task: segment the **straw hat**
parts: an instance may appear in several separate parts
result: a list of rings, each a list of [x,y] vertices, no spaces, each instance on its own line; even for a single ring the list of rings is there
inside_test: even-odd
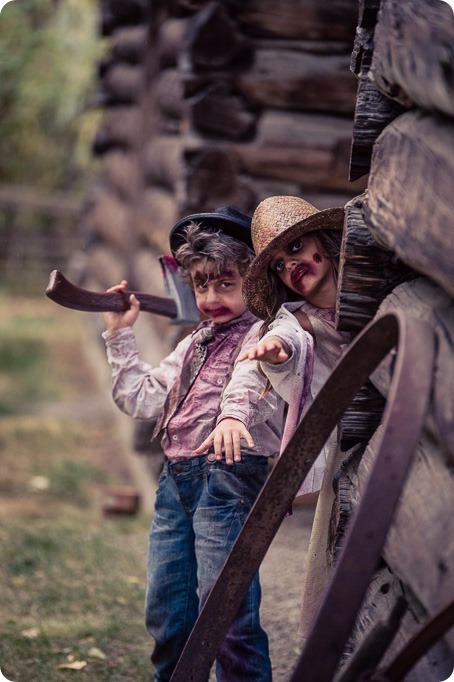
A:
[[[292,196],[274,196],[263,200],[256,209],[252,218],[252,240],[256,257],[247,270],[243,284],[243,294],[248,308],[257,316],[263,319],[267,318],[266,302],[271,292],[266,272],[272,257],[289,242],[309,232],[325,229],[343,229],[344,208],[331,208],[320,211],[303,199]]]
[[[219,230],[228,235],[235,238],[244,243],[252,249],[251,228],[251,217],[232,207],[228,206],[216,207],[213,212],[199,213],[186,216],[178,221],[172,229],[169,235],[170,247],[174,256],[178,248],[186,242],[186,228],[192,222],[200,223],[201,227],[207,231]]]

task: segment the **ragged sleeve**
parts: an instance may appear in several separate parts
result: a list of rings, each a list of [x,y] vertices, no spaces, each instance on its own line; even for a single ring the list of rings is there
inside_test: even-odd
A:
[[[156,368],[140,359],[134,333],[131,327],[126,327],[111,333],[105,331],[102,335],[106,344],[107,358],[112,371],[112,395],[115,403],[122,411],[134,418],[147,420],[159,416],[168,392],[176,379],[180,376],[183,359],[190,342],[190,336],[185,337],[177,346]]]

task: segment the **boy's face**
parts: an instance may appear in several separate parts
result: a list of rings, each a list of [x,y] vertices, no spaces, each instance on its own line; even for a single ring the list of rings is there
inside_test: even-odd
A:
[[[247,310],[243,299],[242,290],[243,277],[239,272],[236,264],[231,263],[225,271],[215,277],[213,265],[208,263],[197,263],[190,268],[190,273],[194,289],[197,307],[202,313],[216,324],[226,323],[242,315]]]

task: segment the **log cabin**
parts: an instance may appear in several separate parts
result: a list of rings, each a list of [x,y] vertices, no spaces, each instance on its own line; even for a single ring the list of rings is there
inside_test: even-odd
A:
[[[276,194],[303,196],[319,208],[346,206],[346,216],[336,312],[337,328],[357,335],[372,319],[394,309],[429,323],[436,337],[436,355],[430,404],[415,458],[377,570],[357,618],[337,680],[358,680],[366,644],[376,637],[378,627],[392,632],[380,665],[385,667],[426,621],[431,619],[454,595],[453,536],[453,401],[454,275],[453,269],[454,93],[454,15],[448,4],[437,0],[224,0],[133,1],[101,0],[100,33],[110,39],[110,53],[100,66],[95,104],[104,110],[104,119],[93,142],[93,153],[100,159],[100,172],[91,184],[79,225],[85,239],[83,285],[102,290],[125,277],[133,288],[164,295],[157,255],[166,251],[168,230],[182,215],[230,204],[250,214],[263,198]],[[337,478],[328,552],[333,565],[348,522],[360,497],[377,448],[383,411],[390,388],[392,358],[372,375],[343,417],[341,446],[346,456]],[[176,329],[163,319],[149,318],[138,333],[143,357],[153,363],[168,353],[188,329]],[[410,682],[440,682],[451,664],[454,645],[452,629],[404,676]],[[137,428],[136,449],[158,456],[147,444],[149,429],[143,423]]]

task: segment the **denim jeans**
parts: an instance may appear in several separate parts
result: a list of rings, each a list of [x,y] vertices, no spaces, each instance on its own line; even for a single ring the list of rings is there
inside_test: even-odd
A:
[[[205,456],[172,463],[166,460],[159,482],[150,534],[148,554],[148,586],[146,600],[146,624],[149,633],[156,642],[151,658],[155,671],[155,682],[161,682],[169,680],[198,615],[199,610],[220,572],[227,556],[267,476],[267,458],[260,456],[244,456],[241,462],[226,466],[225,461],[212,463]],[[225,682],[270,682],[272,678],[267,636],[260,624],[259,613],[261,590],[257,573],[246,595],[238,613],[218,654],[216,665],[217,680]]]

